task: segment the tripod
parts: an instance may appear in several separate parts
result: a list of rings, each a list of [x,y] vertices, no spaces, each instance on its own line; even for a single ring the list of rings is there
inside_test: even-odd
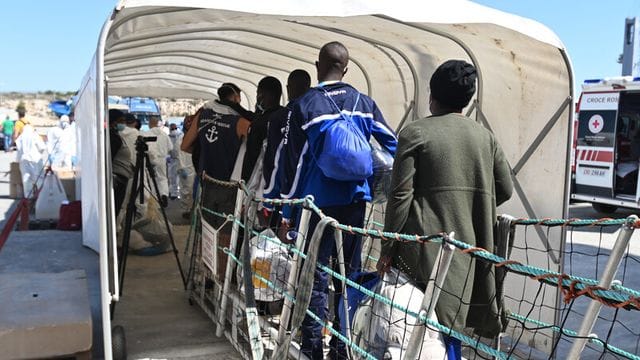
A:
[[[144,203],[144,192],[145,188],[144,183],[145,167],[152,182],[155,195],[159,199],[161,198],[156,178],[155,170],[149,159],[147,142],[156,141],[156,137],[148,137],[138,136],[135,144],[136,152],[136,161],[132,186],[130,195],[127,204],[125,219],[124,234],[122,246],[122,252],[118,255],[119,265],[119,269],[120,297],[122,294],[127,260],[129,249],[129,245],[131,230],[133,219],[136,209],[136,197],[139,196],[140,203]],[[160,206],[161,211],[166,229],[182,280],[184,286],[186,291],[186,280],[179,258],[178,253],[164,207]],[[113,316],[115,301],[112,305],[111,315]]]

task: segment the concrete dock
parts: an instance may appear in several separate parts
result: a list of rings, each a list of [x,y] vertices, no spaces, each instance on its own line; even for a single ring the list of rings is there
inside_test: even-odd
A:
[[[129,256],[125,279],[123,295],[115,310],[113,325],[122,325],[125,329],[128,359],[241,359],[239,355],[226,339],[216,337],[214,325],[199,307],[190,305],[183,287],[173,253],[149,257]],[[100,298],[99,258],[97,253],[83,246],[81,231],[40,230],[36,231],[13,232],[0,252],[0,285],[21,285],[26,292],[37,286],[46,293],[46,281],[36,281],[34,276],[40,279],[76,271],[86,275],[86,293],[78,296],[87,298],[88,304],[78,306],[76,315],[90,310],[92,330],[91,339],[91,353],[93,359],[103,359],[104,355]],[[5,178],[4,173],[8,171],[10,162],[15,160],[15,153],[0,152],[0,226],[4,228],[6,222],[17,201],[8,198],[9,190],[8,174]],[[173,224],[178,248],[181,252],[188,229],[185,220],[181,219],[177,201],[171,201],[168,215]],[[47,307],[56,312],[60,306],[54,301],[47,305],[46,301],[37,303],[40,313],[47,314]],[[59,329],[51,328],[51,336],[59,333]],[[12,319],[16,323],[24,322],[28,314],[22,319]],[[56,287],[56,282],[48,282],[51,286]],[[33,315],[35,311],[26,311]]]

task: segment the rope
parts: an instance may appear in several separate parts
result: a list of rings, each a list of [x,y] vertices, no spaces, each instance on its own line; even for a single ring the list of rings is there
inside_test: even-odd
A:
[[[629,223],[628,218],[614,219],[609,218],[593,219],[548,219],[550,218],[542,219],[526,219],[523,218],[512,221],[516,225],[538,225],[550,227],[561,226],[571,226],[575,227],[592,226],[621,226]],[[640,223],[636,222],[632,222],[629,224],[635,228],[640,227]]]
[[[396,239],[409,239],[414,241],[419,238],[426,242],[439,243],[445,241],[453,245],[464,253],[490,262],[497,266],[505,268],[515,273],[527,276],[539,282],[558,287],[565,295],[564,301],[566,303],[581,296],[587,296],[610,307],[640,310],[640,292],[620,285],[613,286],[609,289],[599,288],[597,280],[553,272],[548,270],[503,258],[485,250],[456,239],[444,239],[442,235],[421,236],[390,233],[385,233],[386,237],[397,235]],[[362,234],[359,231],[370,232],[380,232],[376,230],[368,230],[339,224],[335,227],[350,233]],[[234,217],[231,215],[225,215],[203,208],[206,211],[222,217]],[[627,219],[620,219],[628,222]],[[244,224],[235,219],[240,224]]]
[[[517,314],[513,313],[509,313],[508,317],[515,320],[523,322],[528,322],[537,325],[541,327],[548,328],[557,333],[560,333],[571,337],[580,338],[577,332],[569,329],[561,328],[557,326],[537,320],[528,318],[524,316]],[[589,342],[606,349],[614,353],[625,357],[634,360],[640,360],[640,356],[630,353],[624,350],[608,344],[602,340],[596,337],[589,337]]]
[[[326,266],[318,264],[317,267],[338,280],[343,281],[348,285],[364,294],[377,300],[402,312],[420,320],[420,322],[442,333],[456,338],[472,346],[476,344],[478,349],[494,357],[501,359],[506,359],[505,354],[494,349],[482,343],[477,343],[477,341],[463,334],[438,323],[430,319],[424,315],[414,312],[407,308],[393,302],[393,300],[378,294],[345,277]],[[279,239],[266,236],[253,231],[260,237],[267,240],[295,253],[303,259],[308,259],[305,254],[292,245],[282,243]]]
[[[498,267],[503,267],[512,272],[527,276],[539,282],[558,287],[564,296],[564,302],[568,303],[581,296],[587,296],[610,307],[630,309],[640,309],[640,292],[617,284],[608,289],[598,287],[596,280],[563,274],[509,260],[459,240],[444,238],[440,235],[412,235],[381,231],[383,224],[373,222],[375,229],[365,229],[339,224],[331,224],[337,229],[341,231],[384,240],[408,242],[431,243],[441,243],[445,241],[453,245],[462,252],[487,261]],[[506,359],[506,355],[463,334],[457,332],[395,303],[390,299],[375,293],[344,277],[326,266],[318,264],[318,268],[360,292],[419,320],[419,322],[442,333],[452,336],[495,358]],[[526,226],[534,225],[551,227],[558,226],[627,226],[634,229],[640,227],[640,220],[602,218],[604,219],[514,219],[511,224]],[[255,198],[254,201],[279,205],[302,205],[315,213],[321,218],[325,217],[320,208],[310,199],[265,199]],[[359,347],[307,309],[306,313],[357,352],[370,359],[371,355]],[[508,315],[513,319],[544,326],[566,335],[576,337],[577,332],[511,313]],[[590,338],[589,341],[614,353],[635,360],[640,360],[640,356],[634,355],[608,344],[598,338]],[[282,243],[279,239],[263,235],[252,229],[252,233],[295,253],[303,259],[308,257],[292,245]],[[233,222],[244,228],[244,224],[232,215],[220,213],[203,207],[204,211]],[[295,303],[295,298],[259,275],[254,276]],[[225,248],[224,252],[241,266],[240,261]],[[245,184],[241,182],[236,184],[246,192]]]
[[[310,317],[327,329],[347,345],[369,360],[378,360],[356,344],[351,341],[338,331],[336,330],[330,325],[322,320],[313,312],[307,309],[306,312]],[[277,286],[267,279],[254,272],[253,276],[271,288],[289,299],[295,304],[296,300],[292,295],[287,294],[285,290]],[[223,250],[229,257],[241,267],[243,267],[243,263],[235,255],[231,253],[229,249],[225,247]]]
[[[237,188],[241,187],[245,189],[240,182],[236,181],[225,181],[219,180],[209,176],[204,172],[202,174],[202,178],[203,180],[215,185],[218,186],[226,188]]]

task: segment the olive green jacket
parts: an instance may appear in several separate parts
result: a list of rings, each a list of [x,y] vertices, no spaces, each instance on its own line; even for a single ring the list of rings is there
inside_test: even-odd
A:
[[[496,221],[496,206],[511,198],[513,186],[510,169],[503,152],[491,132],[468,117],[453,113],[447,115],[427,117],[407,125],[399,134],[398,148],[395,156],[391,189],[386,210],[385,231],[424,235],[455,232],[454,238],[493,252],[494,245],[494,225]],[[501,329],[495,296],[496,291],[494,267],[456,250],[436,308],[436,313],[441,324],[459,330],[470,326],[485,336],[495,336]],[[423,290],[431,273],[440,245],[390,241],[382,241],[382,255],[392,256],[392,265],[407,273]]]

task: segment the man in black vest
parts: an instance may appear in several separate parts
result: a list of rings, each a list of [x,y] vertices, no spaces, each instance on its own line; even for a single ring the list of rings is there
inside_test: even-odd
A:
[[[233,180],[239,180],[240,177],[232,179],[234,168],[241,169],[242,158],[238,156],[243,140],[247,135],[251,122],[240,115],[229,103],[235,103],[241,99],[235,87],[222,85],[218,92],[220,99],[209,102],[199,111],[199,115],[193,122],[182,142],[181,149],[187,152],[192,152],[195,144],[199,150],[198,172],[216,180],[227,182]],[[223,187],[208,183],[205,179],[201,178],[203,188],[202,203],[207,209],[224,214],[232,214],[235,206],[236,188],[232,187]],[[218,239],[220,247],[228,247],[230,243],[230,236],[231,226],[219,229]],[[208,212],[203,213],[204,220],[217,229],[221,227],[226,220],[213,215]],[[218,274],[222,277],[226,264],[226,254],[219,250],[218,255]]]

